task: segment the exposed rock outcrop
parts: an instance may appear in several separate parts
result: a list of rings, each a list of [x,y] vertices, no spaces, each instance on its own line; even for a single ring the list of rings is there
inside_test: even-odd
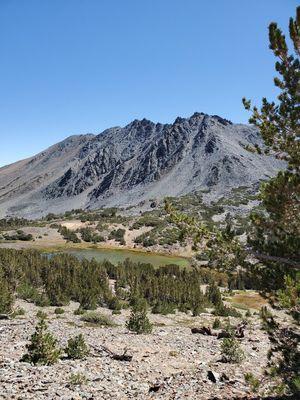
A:
[[[109,129],[97,135],[88,134],[70,137],[35,156],[0,169],[0,215],[20,215],[28,217],[38,217],[49,212],[60,212],[75,208],[96,208],[102,206],[130,206],[146,200],[162,198],[167,195],[180,195],[196,190],[208,190],[210,198],[215,199],[235,187],[251,185],[275,174],[282,164],[274,158],[251,153],[245,149],[245,145],[262,143],[256,128],[247,125],[235,124],[218,116],[211,116],[201,113],[196,113],[189,118],[177,118],[173,124],[154,123],[148,120],[135,120],[123,128],[117,127]]]

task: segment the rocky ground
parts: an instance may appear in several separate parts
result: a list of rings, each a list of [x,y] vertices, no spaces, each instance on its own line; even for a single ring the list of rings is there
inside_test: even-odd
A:
[[[220,341],[216,336],[207,336],[191,333],[191,327],[211,326],[215,317],[207,313],[194,317],[181,313],[166,316],[149,315],[154,325],[153,333],[148,335],[136,335],[127,330],[124,323],[129,314],[129,310],[123,310],[121,315],[112,315],[116,327],[96,327],[88,325],[72,312],[79,306],[72,302],[68,307],[64,307],[65,313],[58,317],[54,312],[54,307],[42,308],[48,315],[49,330],[58,338],[60,346],[64,346],[69,338],[82,333],[91,350],[90,356],[83,360],[73,361],[64,359],[52,366],[33,366],[20,360],[37,321],[36,313],[39,308],[25,301],[18,301],[17,305],[25,310],[25,315],[9,320],[0,320],[0,399],[36,399],[62,399],[66,400],[79,399],[214,399],[251,398],[251,390],[244,378],[244,374],[250,372],[259,379],[263,388],[265,379],[263,374],[267,361],[267,353],[270,346],[267,334],[260,329],[261,324],[258,315],[250,316],[244,339],[239,339],[246,358],[239,364],[221,363]],[[122,355],[125,349],[134,357],[130,362],[113,360],[107,349]],[[73,374],[79,374],[84,382],[78,385],[73,383]],[[111,315],[111,310],[99,309],[102,313]],[[236,319],[230,318],[232,325],[241,322]]]

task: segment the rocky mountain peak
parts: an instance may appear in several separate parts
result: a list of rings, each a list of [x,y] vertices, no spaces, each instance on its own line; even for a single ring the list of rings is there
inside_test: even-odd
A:
[[[146,119],[135,120],[124,127],[116,127],[108,129],[97,135],[89,134],[70,137],[28,160],[19,162],[0,170],[0,213],[30,216],[39,216],[51,211],[56,212],[74,208],[95,208],[101,206],[130,206],[152,198],[162,199],[166,195],[180,195],[197,190],[207,190],[211,199],[218,198],[233,188],[250,185],[275,174],[282,164],[273,158],[248,152],[245,148],[247,144],[260,144],[261,140],[255,128],[248,125],[236,124],[216,115],[211,116],[197,111],[189,118],[177,117],[172,124],[155,123]]]

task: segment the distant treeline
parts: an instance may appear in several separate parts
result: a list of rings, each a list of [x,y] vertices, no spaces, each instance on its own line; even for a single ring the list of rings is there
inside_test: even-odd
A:
[[[12,308],[15,297],[19,297],[40,306],[60,306],[68,304],[71,300],[79,302],[82,309],[94,309],[99,305],[116,310],[128,307],[133,298],[144,298],[154,312],[173,312],[177,309],[184,311],[191,311],[196,315],[212,302],[201,290],[201,285],[206,284],[235,287],[238,282],[237,277],[230,277],[223,273],[203,268],[188,270],[175,265],[164,266],[156,269],[150,264],[136,264],[128,260],[116,266],[107,261],[99,262],[92,260],[80,260],[73,256],[66,254],[58,254],[50,257],[33,250],[0,249],[0,313],[7,311]],[[113,291],[108,280],[112,278],[115,282]]]
[[[24,218],[10,217],[12,218],[6,218],[0,219],[0,229],[15,229],[20,227],[27,226],[32,224],[32,221]]]

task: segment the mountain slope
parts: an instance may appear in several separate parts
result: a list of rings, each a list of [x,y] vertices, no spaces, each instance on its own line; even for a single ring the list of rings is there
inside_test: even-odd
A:
[[[282,164],[273,158],[251,153],[244,148],[248,144],[261,143],[257,130],[252,126],[232,123],[217,116],[211,116],[201,113],[196,113],[189,118],[177,118],[173,124],[156,124],[145,119],[134,121],[123,128],[117,127],[109,129],[98,135],[84,135],[72,136],[48,149],[34,157],[0,168],[0,215],[20,215],[28,217],[38,217],[49,212],[60,212],[75,208],[93,208],[112,205],[125,206],[133,205],[152,198],[162,198],[167,195],[180,195],[196,190],[209,190],[208,198],[217,198],[232,188],[242,186],[249,186],[275,174]]]

